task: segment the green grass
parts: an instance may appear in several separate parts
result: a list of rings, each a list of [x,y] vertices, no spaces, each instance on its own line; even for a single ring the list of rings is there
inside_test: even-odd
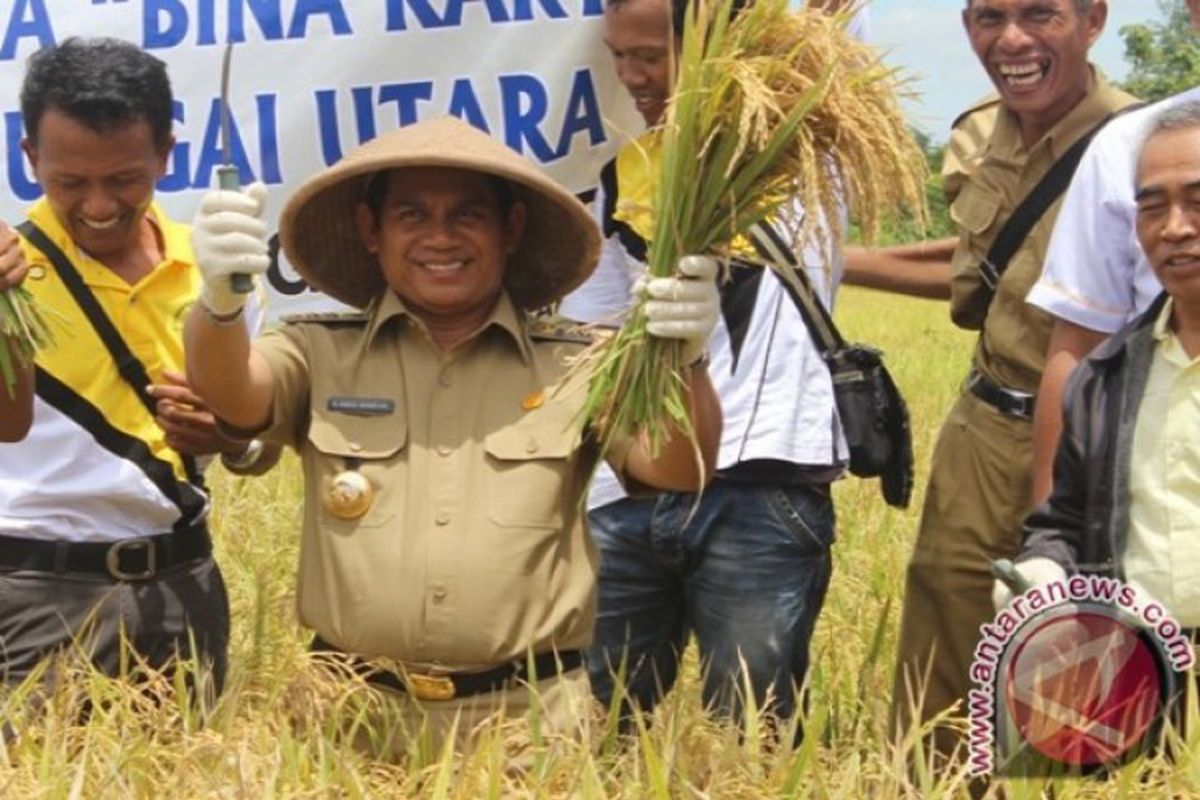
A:
[[[797,751],[772,746],[764,736],[741,737],[737,729],[701,715],[695,658],[688,659],[684,680],[633,743],[615,748],[601,733],[584,744],[551,740],[524,750],[518,770],[510,754],[515,742],[493,736],[471,755],[437,750],[412,740],[396,763],[371,760],[352,749],[339,733],[360,717],[366,698],[352,682],[329,679],[309,667],[304,654],[308,635],[295,622],[294,587],[299,521],[299,472],[294,457],[265,478],[242,482],[214,472],[215,530],[232,601],[233,629],[230,682],[217,707],[201,719],[166,686],[158,700],[93,674],[78,673],[36,709],[27,701],[28,685],[0,698],[0,715],[15,722],[21,734],[0,757],[0,798],[324,798],[328,797],[531,798],[870,798],[966,796],[962,771],[949,770],[910,781],[902,756],[888,747],[885,730],[904,569],[914,532],[933,439],[966,371],[973,338],[950,329],[944,306],[846,289],[841,295],[838,318],[848,337],[880,345],[912,408],[919,481],[912,509],[902,513],[885,507],[875,485],[847,479],[837,487],[839,528],[831,590],[814,639],[813,700],[805,745]],[[1200,789],[1200,767],[1190,747],[1173,767],[1154,762],[1142,773],[1130,768],[1109,783],[1061,783],[1055,798],[1196,796]],[[1009,798],[1043,797],[1041,784],[1010,785]],[[83,698],[94,700],[97,709],[87,724],[76,713]]]

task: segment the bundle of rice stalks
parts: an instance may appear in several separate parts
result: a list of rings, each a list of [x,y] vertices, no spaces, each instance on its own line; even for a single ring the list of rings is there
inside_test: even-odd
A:
[[[827,253],[843,236],[843,214],[847,207],[868,241],[877,233],[881,220],[905,208],[924,221],[925,162],[896,101],[903,84],[894,71],[881,64],[875,51],[845,32],[846,16],[790,7],[790,0],[757,0],[735,14],[735,0],[697,0],[690,8],[675,62],[676,86],[663,123],[656,133],[659,163],[653,206],[654,225],[646,261],[650,277],[672,276],[680,256],[702,252],[728,257],[741,250],[737,238],[760,220],[785,225],[802,241],[815,237]],[[585,363],[596,366],[584,414],[604,443],[639,429],[655,451],[670,428],[690,430],[677,344],[648,336],[640,306],[634,307],[620,332],[598,346]],[[796,202],[808,212],[788,219],[782,208]]]
[[[0,290],[0,377],[3,381],[5,390],[10,397],[14,395],[17,379],[17,370],[31,363],[36,352],[52,344],[53,337],[46,317],[30,293],[21,286]]]

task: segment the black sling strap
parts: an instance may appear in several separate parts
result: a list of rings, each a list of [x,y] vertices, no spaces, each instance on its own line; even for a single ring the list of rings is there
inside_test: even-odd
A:
[[[993,242],[980,267],[981,276],[990,293],[994,293],[1012,258],[1021,247],[1034,227],[1050,207],[1067,189],[1085,152],[1097,133],[1115,117],[1141,107],[1139,102],[1107,116],[1075,142],[1053,165],[1008,218]]]
[[[91,324],[113,359],[123,380],[130,386],[151,417],[157,417],[157,404],[147,391],[151,381],[144,366],[130,350],[126,343],[83,280],[78,271],[58,246],[31,220],[27,220],[16,227],[22,236],[50,260],[64,284]],[[197,486],[204,486],[193,457],[181,454],[186,474],[190,482]]]
[[[819,301],[805,271],[792,250],[771,225],[765,222],[760,222],[749,229],[748,234],[759,256],[768,264],[788,265],[789,271],[775,270],[787,293],[799,312],[814,344],[824,360],[829,361],[832,354],[847,346],[845,341],[825,306]]]

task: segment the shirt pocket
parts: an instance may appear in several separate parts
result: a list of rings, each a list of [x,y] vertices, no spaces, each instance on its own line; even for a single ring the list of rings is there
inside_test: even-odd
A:
[[[1000,211],[1001,199],[997,194],[976,184],[968,183],[949,207],[950,217],[962,232],[975,237],[980,236],[992,228]]]
[[[395,472],[406,455],[407,427],[403,419],[393,415],[362,417],[350,415],[313,415],[307,437],[312,450],[309,479],[310,491],[319,507],[318,520],[322,528],[336,531],[378,527],[391,521],[403,504],[403,483]],[[332,515],[325,506],[325,498],[334,476],[351,469],[360,473],[369,483],[372,495],[371,504],[362,516],[355,519],[345,519]]]
[[[572,473],[580,437],[577,423],[568,416],[545,413],[530,416],[520,422],[487,435],[484,444],[487,462],[487,498],[489,519],[500,527],[559,528],[563,525],[565,504],[580,502],[581,498],[564,496],[575,488]]]

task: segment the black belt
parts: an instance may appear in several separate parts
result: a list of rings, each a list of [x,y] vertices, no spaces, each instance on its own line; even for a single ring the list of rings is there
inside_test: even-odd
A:
[[[211,556],[212,547],[206,526],[201,523],[179,531],[144,537],[133,537],[111,542],[83,542],[39,540],[0,535],[0,568],[61,573],[87,573],[103,575],[119,581],[137,581],[151,579],[158,573],[174,566]]]
[[[1035,406],[1035,395],[1007,388],[997,384],[977,371],[972,371],[967,380],[967,387],[973,395],[1005,415],[1027,420],[1032,420]]]
[[[370,683],[396,691],[409,693],[421,700],[447,700],[489,692],[502,688],[511,681],[528,681],[534,675],[541,679],[572,671],[583,664],[583,656],[581,650],[574,650],[537,654],[532,661],[532,671],[527,660],[515,661],[481,672],[441,674],[406,673],[402,676],[388,670],[378,668],[359,657],[345,652],[318,636],[314,637],[309,650],[315,653],[329,653],[344,656],[351,669]]]

